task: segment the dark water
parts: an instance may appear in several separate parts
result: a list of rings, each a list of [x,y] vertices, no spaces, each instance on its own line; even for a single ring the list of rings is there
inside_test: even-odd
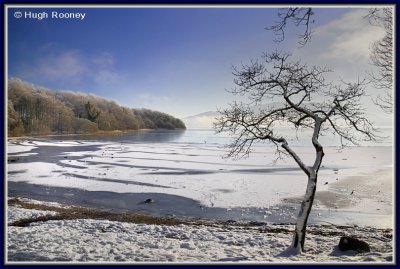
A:
[[[60,135],[41,137],[42,139],[51,140],[64,141],[72,140],[77,141],[81,140],[92,141],[108,141],[124,143],[185,143],[194,144],[200,143],[225,144],[232,138],[225,135],[216,135],[214,131],[210,129],[193,129],[191,130],[142,130],[134,131],[112,135]]]
[[[233,137],[227,134],[216,134],[213,129],[190,129],[188,130],[141,130],[112,135],[72,135],[50,136],[42,137],[47,140],[78,140],[101,141],[109,141],[125,143],[180,143],[199,144],[206,143],[211,144],[226,145],[232,142]],[[279,134],[286,138],[292,146],[303,146],[312,147],[311,139],[312,137],[312,130],[310,131],[298,133],[289,128],[279,130]],[[362,141],[360,142],[362,146],[391,146],[393,135],[392,128],[381,128],[379,135],[383,138],[379,143]],[[337,147],[341,145],[341,141],[340,137],[333,135],[326,135],[319,138],[323,146],[330,147]],[[255,141],[254,145],[265,144],[273,146],[269,141]]]
[[[216,207],[207,207],[202,205],[197,201],[187,198],[179,196],[159,193],[118,193],[103,191],[89,191],[73,188],[68,188],[45,186],[38,185],[21,182],[8,182],[8,196],[13,197],[21,197],[51,202],[56,202],[68,205],[88,207],[111,212],[126,213],[139,213],[162,217],[170,217],[196,220],[197,219],[241,222],[245,221],[260,224],[264,223],[287,224],[295,224],[295,220],[298,214],[299,207],[299,203],[292,203],[282,204],[268,208],[238,207],[229,209]],[[350,211],[340,211],[321,209],[313,209],[310,214],[308,224],[360,225],[386,228],[385,222],[380,222],[377,215]],[[155,202],[148,204],[143,202],[148,199],[152,199]],[[380,216],[386,218],[388,216]]]
[[[230,209],[215,207],[207,207],[202,205],[197,201],[187,198],[179,196],[159,193],[118,193],[103,191],[89,191],[73,188],[68,188],[45,186],[38,185],[21,182],[9,182],[8,187],[8,195],[11,197],[23,197],[45,201],[62,203],[67,205],[82,206],[104,210],[112,212],[127,213],[125,212],[148,214],[163,217],[173,217],[191,219],[225,220],[244,221],[259,221],[277,223],[292,223],[291,218],[298,209],[292,208],[279,208],[275,207],[270,209],[250,208],[243,207]],[[154,203],[143,203],[148,199],[152,199]],[[267,209],[268,215],[265,214]],[[288,210],[292,212],[288,214]]]

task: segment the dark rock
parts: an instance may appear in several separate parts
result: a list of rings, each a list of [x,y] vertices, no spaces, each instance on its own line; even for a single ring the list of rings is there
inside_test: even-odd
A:
[[[16,158],[12,158],[8,159],[8,162],[12,162],[13,163],[18,161],[21,159],[18,157]]]
[[[150,199],[147,199],[142,203],[147,204],[154,203],[154,200],[149,198]]]
[[[359,253],[366,252],[370,252],[370,249],[369,244],[364,241],[358,239],[354,237],[344,236],[341,237],[341,238],[338,246],[341,251],[353,250],[359,252]]]
[[[254,226],[263,226],[267,223],[263,222],[255,221],[251,221],[250,220],[249,225]]]

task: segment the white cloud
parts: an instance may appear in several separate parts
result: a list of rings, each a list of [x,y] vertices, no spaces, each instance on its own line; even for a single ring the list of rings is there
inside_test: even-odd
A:
[[[94,57],[93,56],[92,62],[97,65],[101,67],[106,67],[113,66],[115,61],[113,56],[111,53],[107,52],[102,52]]]
[[[53,53],[43,58],[38,59],[31,67],[32,76],[39,76],[51,81],[63,79],[73,79],[84,76],[88,72],[88,68],[83,57],[78,50],[71,50],[58,53]]]
[[[145,93],[142,93],[138,95],[136,101],[135,100],[136,107],[149,108],[160,110],[160,107],[167,107],[173,104],[172,100],[173,101],[171,97],[158,95],[153,94],[149,92]]]
[[[362,10],[358,9],[345,13],[342,17],[316,29],[315,34],[315,39],[325,39],[326,47],[325,52],[321,54],[321,57],[327,59],[335,59],[340,58],[348,61],[359,60],[368,60],[370,52],[370,44],[374,41],[379,39],[384,36],[384,31],[378,27],[372,26],[363,18],[367,13],[366,9]]]
[[[27,62],[23,63],[18,74],[22,79],[33,80],[40,78],[41,80],[54,81],[71,80],[75,81],[78,80],[88,72],[88,68],[81,53],[77,50],[60,51],[56,52],[51,50],[52,46],[50,43],[45,46],[47,48],[47,52],[45,56],[42,55],[45,53],[40,53],[44,47],[39,48],[37,56],[32,62]]]
[[[367,71],[371,70],[372,66],[369,59],[370,51],[370,45],[383,36],[383,30],[378,27],[370,25],[367,20],[363,18],[368,12],[368,8],[350,9],[337,18],[324,25],[315,27],[311,42],[299,49],[296,47],[293,51],[295,56],[309,65],[325,66],[335,71],[327,77],[334,80],[343,79],[347,81],[353,81],[367,77]]]
[[[115,62],[114,57],[111,53],[107,52],[102,52],[95,56],[90,60],[93,64],[92,73],[93,79],[96,84],[101,87],[114,87],[119,84],[123,78],[119,73],[115,70],[114,65]]]
[[[108,86],[106,85],[113,85],[117,84],[120,80],[121,78],[119,74],[118,73],[111,70],[103,69],[99,69],[101,70],[97,70],[94,74],[93,79],[98,85]]]
[[[74,49],[64,50],[54,43],[47,43],[33,50],[33,60],[25,63],[20,70],[18,76],[29,81],[41,81],[56,82],[60,85],[67,85],[67,87],[74,87],[84,81],[91,81],[98,90],[113,88],[118,84],[122,77],[116,70],[114,66],[115,62],[113,55],[111,53],[103,51],[94,55],[90,55],[80,50]]]

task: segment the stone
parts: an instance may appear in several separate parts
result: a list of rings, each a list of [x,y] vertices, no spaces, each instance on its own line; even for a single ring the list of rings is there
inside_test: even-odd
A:
[[[368,243],[364,241],[358,239],[354,237],[348,236],[342,236],[341,238],[338,246],[341,251],[346,251],[351,250],[356,251],[360,253],[365,252],[370,252],[370,247]]]
[[[194,250],[195,248],[195,247],[192,243],[188,242],[183,242],[185,243],[181,243],[180,248],[188,249],[190,250]]]
[[[146,204],[154,203],[154,200],[149,198],[150,199],[147,199],[143,202]]]

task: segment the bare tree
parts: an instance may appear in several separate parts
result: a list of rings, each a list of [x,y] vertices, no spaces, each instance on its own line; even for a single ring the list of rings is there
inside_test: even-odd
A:
[[[393,86],[393,19],[392,8],[371,8],[365,18],[369,20],[370,24],[382,27],[385,33],[381,39],[372,43],[370,57],[372,64],[378,68],[378,72],[371,72],[370,76],[375,87],[384,91],[385,92],[377,96],[376,102],[385,112],[392,113],[393,109],[393,98],[392,94]]]
[[[298,42],[302,47],[311,40],[311,36],[312,32],[311,27],[314,22],[313,16],[314,14],[312,8],[281,8],[278,12],[278,16],[279,20],[273,25],[264,29],[271,30],[275,33],[275,41],[280,42],[284,40],[285,36],[285,29],[289,21],[299,27],[304,27],[304,32],[298,34],[298,38],[299,38]]]
[[[279,155],[286,155],[291,156],[308,178],[307,189],[301,205],[297,220],[292,243],[290,250],[301,253],[304,249],[307,222],[313,203],[316,190],[318,173],[324,156],[323,147],[319,141],[319,136],[327,133],[338,135],[343,146],[349,143],[356,144],[363,140],[376,140],[375,130],[370,121],[364,117],[364,111],[360,98],[365,95],[363,80],[355,83],[346,83],[334,84],[325,80],[324,75],[331,70],[315,66],[311,67],[304,65],[299,61],[289,61],[290,54],[275,52],[271,54],[265,54],[260,61],[253,61],[248,65],[243,65],[240,69],[234,68],[234,82],[236,86],[231,93],[247,98],[248,102],[234,102],[229,108],[219,111],[221,115],[213,125],[217,133],[228,132],[235,137],[229,147],[228,157],[246,157],[251,151],[253,144],[262,141],[271,141]],[[315,151],[315,159],[313,164],[307,165],[289,144],[286,138],[279,134],[278,128],[283,123],[296,130],[312,129],[313,133],[310,138]]]

